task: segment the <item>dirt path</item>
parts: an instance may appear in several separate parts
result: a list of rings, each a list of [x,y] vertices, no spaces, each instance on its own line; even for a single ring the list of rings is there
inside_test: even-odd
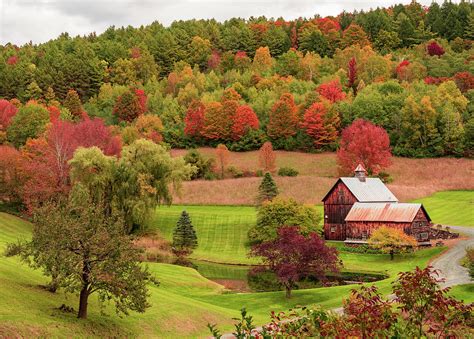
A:
[[[431,265],[436,269],[440,271],[440,276],[446,281],[441,285],[445,287],[463,284],[471,283],[472,281],[469,275],[468,269],[460,265],[461,260],[466,254],[465,249],[468,247],[474,247],[474,228],[453,226],[450,226],[451,230],[461,233],[468,237],[468,239],[462,240],[457,243],[445,253],[431,262]]]

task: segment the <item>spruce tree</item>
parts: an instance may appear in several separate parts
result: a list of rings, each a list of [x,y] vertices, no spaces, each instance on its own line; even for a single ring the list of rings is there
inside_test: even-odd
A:
[[[270,173],[266,172],[262,181],[259,187],[259,194],[257,199],[259,204],[260,204],[266,201],[270,201],[275,197],[278,195],[278,188]]]
[[[196,248],[198,244],[197,240],[197,236],[191,221],[189,214],[185,211],[183,211],[179,219],[173,232],[173,238],[172,249],[175,254],[178,258],[178,260],[182,260],[186,256],[190,255],[195,248]]]

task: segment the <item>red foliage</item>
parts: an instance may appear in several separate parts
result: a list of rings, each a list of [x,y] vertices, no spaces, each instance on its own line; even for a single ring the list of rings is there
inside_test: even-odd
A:
[[[206,138],[210,139],[219,140],[217,139],[226,140],[231,136],[232,122],[232,117],[234,113],[238,106],[238,102],[234,100],[225,101],[225,106],[220,102],[211,102],[206,105],[204,116],[204,125],[203,134]]]
[[[290,38],[291,42],[291,48],[295,50],[298,48],[298,39],[296,27],[294,24],[291,30],[291,34]]]
[[[408,65],[410,65],[410,61],[406,60],[402,60],[397,66],[396,69],[397,77],[400,79],[404,79],[405,77],[405,70]]]
[[[220,66],[221,60],[219,53],[217,51],[213,51],[208,60],[208,68],[213,70],[218,68]]]
[[[321,84],[317,89],[317,90],[319,94],[333,103],[340,101],[346,98],[346,94],[342,91],[342,87],[340,82],[339,79],[336,79],[324,84]]]
[[[291,297],[291,290],[296,282],[303,278],[312,275],[324,281],[327,272],[338,272],[338,260],[336,248],[326,246],[324,241],[314,231],[306,237],[299,232],[299,228],[294,226],[283,226],[278,229],[278,235],[276,239],[256,245],[251,249],[251,255],[262,258],[265,265],[276,274],[279,281],[284,285],[287,292],[287,297]]]
[[[15,65],[17,64],[19,59],[18,58],[15,54],[14,56],[11,56],[7,59],[6,63],[9,65]]]
[[[433,77],[429,76],[424,79],[424,81],[425,83],[431,85],[438,85],[442,83],[450,80],[450,78],[448,77]]]
[[[463,72],[459,72],[454,75],[454,80],[460,91],[464,93],[471,89],[474,89],[474,75],[471,73],[467,71]]]
[[[146,94],[144,90],[142,89],[135,89],[135,95],[137,96],[139,104],[141,111],[137,114],[140,115],[144,114],[148,111],[147,102],[148,99]]]
[[[352,57],[348,63],[348,83],[347,85],[348,87],[353,89],[354,94],[356,94],[357,87],[355,86],[357,78],[357,63],[355,57]]]
[[[29,139],[22,151],[22,155],[25,160],[24,168],[27,179],[23,188],[22,199],[30,212],[42,202],[68,192],[70,187],[68,161],[73,157],[75,150],[79,147],[88,147],[97,146],[107,155],[119,155],[121,150],[121,138],[112,135],[110,128],[105,125],[102,119],[97,118],[84,120],[76,124],[66,121],[57,120],[53,122],[44,137],[36,139]]]
[[[442,46],[437,43],[436,41],[433,41],[427,45],[427,51],[430,56],[440,56],[444,54],[445,52]]]
[[[46,108],[48,109],[50,116],[50,122],[52,123],[57,121],[60,117],[60,113],[61,113],[59,108],[55,106],[50,106]]]
[[[368,287],[362,286],[360,290],[352,290],[349,299],[344,302],[344,319],[343,324],[334,324],[344,326],[336,326],[338,329],[338,334],[344,337],[364,338],[379,337],[388,337],[386,331],[396,322],[396,316],[392,311],[391,303],[382,299],[375,286]]]
[[[320,18],[316,20],[316,24],[323,34],[327,35],[334,32],[340,31],[341,29],[339,22],[329,17],[324,17],[326,18]]]
[[[429,266],[423,269],[417,268],[411,272],[405,272],[399,273],[399,279],[395,283],[393,287],[393,291],[396,297],[394,301],[398,303],[406,322],[419,332],[415,337],[423,337],[428,333],[433,334],[437,338],[446,338],[455,337],[457,327],[465,324],[466,320],[470,318],[473,307],[455,299],[451,296],[447,296],[449,288],[441,289],[438,284],[441,280],[437,279],[438,272]],[[427,331],[423,330],[427,327]]]
[[[184,119],[185,125],[184,131],[185,135],[192,136],[202,136],[204,125],[204,121],[205,107],[203,103],[197,100],[193,100],[190,105],[187,111]]]
[[[390,141],[387,132],[381,127],[375,125],[368,121],[361,119],[356,119],[350,126],[343,130],[339,149],[337,152],[337,159],[340,169],[341,174],[349,174],[355,169],[357,165],[361,163],[370,174],[376,174],[390,165],[391,161]]]
[[[301,125],[309,136],[313,138],[314,144],[317,148],[330,144],[336,141],[338,135],[337,130],[335,125],[336,121],[328,121],[327,116],[328,112],[326,106],[321,102],[316,102],[309,107],[305,112],[302,124]]]
[[[16,106],[9,101],[8,100],[0,99],[0,130],[6,130],[10,123],[12,118],[16,114],[18,110]]]
[[[297,127],[299,118],[298,117],[298,109],[294,102],[293,94],[288,93],[284,93],[277,102],[275,102],[269,115],[269,121],[267,125],[267,131],[268,135],[272,138],[289,137],[296,134]]]
[[[238,107],[233,117],[232,134],[233,139],[237,140],[246,134],[249,130],[253,129],[255,130],[259,128],[259,122],[257,116],[251,107],[247,105],[243,105]]]

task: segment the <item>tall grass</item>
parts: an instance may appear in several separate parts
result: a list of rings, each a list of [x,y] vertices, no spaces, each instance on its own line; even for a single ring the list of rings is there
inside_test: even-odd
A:
[[[474,190],[474,184],[474,161],[467,159],[442,158],[432,159],[411,159],[394,157],[393,163],[387,171],[393,177],[393,182],[388,186],[401,201],[409,201],[431,195],[436,192],[447,190]],[[321,200],[334,183],[338,176],[337,172],[336,157],[334,153],[313,154],[297,152],[276,151],[277,157],[277,167],[294,167],[301,175],[297,177],[275,177],[276,181],[282,195],[293,198],[300,202],[316,204],[320,204]],[[175,195],[173,203],[184,204],[230,205],[250,205],[254,204],[261,178],[248,178],[230,179],[211,181],[200,180],[184,183],[181,195]],[[256,171],[258,167],[258,151],[251,152],[231,152],[229,159],[229,165],[243,170]],[[214,157],[215,150],[211,148],[202,148],[198,150],[206,157]],[[184,155],[186,150],[172,150],[173,155]]]

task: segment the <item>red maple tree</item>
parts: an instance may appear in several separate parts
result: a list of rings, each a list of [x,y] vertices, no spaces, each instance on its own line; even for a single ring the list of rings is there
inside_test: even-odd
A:
[[[204,121],[205,107],[202,102],[197,100],[193,100],[187,110],[186,115],[184,119],[185,125],[184,131],[185,135],[190,136],[198,137],[203,135]]]
[[[317,89],[318,93],[326,99],[333,103],[343,100],[346,96],[347,95],[343,92],[341,83],[340,82],[338,78],[327,83],[321,84]]]
[[[0,130],[6,130],[6,129],[9,125],[13,116],[17,113],[18,109],[18,108],[9,101],[8,100],[0,99]]]
[[[338,262],[337,252],[335,248],[327,246],[320,236],[313,232],[305,236],[300,233],[298,227],[294,226],[283,226],[278,229],[278,235],[276,239],[253,246],[251,250],[251,255],[262,258],[263,262],[271,271],[275,273],[279,281],[285,288],[287,298],[291,298],[291,292],[297,282],[303,278],[311,276],[324,281],[328,272],[338,272]]]
[[[356,84],[357,78],[357,63],[355,57],[352,57],[348,63],[348,82],[347,86],[353,90],[354,95],[358,94],[357,93],[357,88]]]
[[[335,142],[338,136],[337,128],[339,124],[339,119],[337,115],[333,114],[329,114],[328,110],[325,104],[321,102],[316,102],[309,107],[305,112],[301,126],[309,136],[313,139],[314,145],[318,148]]]
[[[440,56],[444,54],[445,52],[442,46],[437,43],[436,41],[433,41],[427,45],[427,51],[430,56]]]
[[[471,89],[474,89],[474,76],[471,72],[467,71],[463,72],[459,72],[454,75],[454,80],[460,91],[464,93]]]
[[[381,127],[375,125],[368,121],[361,119],[356,119],[350,126],[343,130],[339,149],[337,152],[337,160],[341,174],[351,174],[358,164],[362,164],[370,174],[377,174],[382,170],[388,167],[391,163],[391,154],[389,137],[386,131]]]
[[[236,140],[240,139],[243,136],[250,130],[253,129],[255,130],[259,128],[259,122],[257,116],[251,107],[247,105],[240,105],[237,109],[233,117],[232,134],[233,139]]]

